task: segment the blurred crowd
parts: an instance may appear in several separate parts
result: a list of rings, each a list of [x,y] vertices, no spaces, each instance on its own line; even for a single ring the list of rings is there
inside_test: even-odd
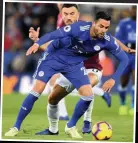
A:
[[[41,51],[31,56],[26,58],[25,53],[28,48],[32,45],[32,41],[28,38],[29,33],[29,29],[30,27],[34,27],[35,29],[40,26],[40,36],[41,36],[48,32],[52,31],[56,29],[57,19],[57,18],[59,11],[57,5],[58,4],[38,3],[15,3],[7,2],[5,6],[5,25],[4,46],[4,72],[5,74],[12,73],[28,73],[32,74],[37,66],[37,62],[40,56],[41,52]],[[93,5],[81,4],[83,5],[79,5],[81,14],[80,19],[80,20],[93,21],[94,17],[94,16],[98,11],[103,10],[108,12],[112,17],[112,23],[111,27],[109,31],[114,35],[115,29],[120,19],[130,16],[128,10],[129,6],[112,6],[106,5],[102,6],[98,5]],[[105,54],[104,52],[103,57]]]
[[[5,50],[4,57],[4,73],[8,74],[9,73],[19,73],[28,72],[30,73],[34,71],[37,64],[36,63],[40,56],[40,52],[28,58],[25,57],[25,53],[28,48],[32,45],[32,41],[28,38],[29,32],[29,28],[32,27],[36,28],[41,26],[40,35],[42,35],[48,32],[55,30],[56,26],[56,24],[57,16],[59,12],[57,7],[56,4],[32,3],[6,3],[5,8],[5,29],[4,52]]]
[[[29,28],[32,26],[32,27],[37,28],[38,26],[41,27],[41,34],[42,34],[55,30],[56,24],[56,20],[58,12],[58,9],[56,5],[52,4],[36,3],[37,4],[29,3],[6,3],[5,10],[5,51],[11,51],[26,50],[30,44],[31,41],[29,40],[28,35]]]

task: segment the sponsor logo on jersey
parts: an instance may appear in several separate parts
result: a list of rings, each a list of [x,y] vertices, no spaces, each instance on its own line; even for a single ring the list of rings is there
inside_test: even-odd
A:
[[[100,46],[96,45],[95,47],[94,45],[94,50],[97,51],[99,51],[101,49]]]
[[[69,25],[67,26],[65,26],[64,29],[65,32],[69,32],[71,30],[71,26]]]
[[[41,77],[44,76],[44,71],[41,71],[37,74]]]

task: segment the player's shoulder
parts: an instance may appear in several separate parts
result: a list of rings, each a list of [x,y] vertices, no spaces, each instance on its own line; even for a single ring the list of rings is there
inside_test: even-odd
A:
[[[80,21],[78,21],[77,23],[77,27],[78,26],[80,31],[85,31],[89,30],[92,24],[92,22]]]
[[[93,22],[89,22],[80,20],[78,22],[74,23],[76,25],[80,27],[80,30],[86,29],[91,27],[92,23]]]
[[[109,49],[113,49],[115,46],[118,50],[119,48],[119,46],[114,37],[110,32],[106,33],[104,36],[105,44],[108,48]]]
[[[80,20],[79,19],[78,24],[86,26],[84,25],[91,25],[92,23],[92,22]]]
[[[91,26],[92,24],[92,22],[85,21],[79,20],[78,22],[80,26],[88,26],[86,25]]]
[[[113,37],[111,33],[108,32],[104,34],[104,40],[109,41],[107,42],[111,41],[112,37]]]

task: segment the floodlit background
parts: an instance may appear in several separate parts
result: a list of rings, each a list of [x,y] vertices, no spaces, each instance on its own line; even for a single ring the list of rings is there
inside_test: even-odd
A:
[[[5,25],[4,48],[4,75],[6,76],[10,74],[11,75],[19,75],[13,81],[18,80],[16,82],[20,80],[20,85],[16,83],[15,82],[12,88],[14,89],[5,88],[4,93],[8,93],[12,92],[7,90],[18,91],[18,90],[23,93],[27,93],[28,91],[28,84],[32,84],[28,81],[32,80],[32,77],[31,77],[34,72],[37,65],[37,62],[41,54],[41,51],[35,54],[36,55],[31,55],[29,58],[25,56],[25,53],[30,46],[31,46],[33,42],[29,39],[28,35],[30,27],[34,27],[36,30],[38,26],[39,28],[40,26],[40,36],[44,35],[45,33],[50,32],[56,29],[57,23],[57,16],[59,12],[58,8],[56,4],[52,4],[36,3],[38,4],[30,3],[6,3],[5,10]],[[129,16],[129,11],[128,9],[132,6],[121,6],[115,5],[117,6],[111,5],[113,6],[105,5],[90,5],[82,4],[84,5],[79,5],[80,9],[81,17],[80,15],[80,20],[93,21],[95,13],[102,10],[103,10],[108,12],[112,17],[112,23],[110,28],[109,31],[114,35],[116,27],[120,20],[121,19]],[[113,74],[118,64],[117,60],[111,55],[105,51],[100,53],[100,58],[104,71],[102,76],[107,77]],[[115,93],[117,85],[113,90]],[[20,86],[16,88],[17,84],[18,85]],[[3,81],[6,81],[5,77]]]
[[[36,30],[40,26],[40,36],[41,36],[56,29],[57,27],[57,17],[59,13],[58,9],[57,4],[41,3],[13,3],[6,2],[5,9],[5,21],[4,44],[4,57],[3,86],[3,129],[2,134],[4,134],[13,124],[15,120],[20,106],[24,98],[30,90],[33,84],[32,76],[36,68],[38,59],[39,59],[43,51],[40,51],[33,55],[26,57],[25,54],[27,50],[33,43],[28,37],[29,33],[29,28],[33,26]],[[112,107],[109,109],[104,102],[100,97],[96,97],[95,102],[93,114],[93,123],[94,123],[100,120],[106,120],[112,125],[113,129],[113,136],[110,141],[132,141],[133,137],[133,117],[129,116],[124,116],[122,117],[118,115],[119,102],[119,97],[117,88],[119,84],[119,79],[116,79],[116,84],[111,93],[113,95],[112,100]],[[42,96],[36,104],[30,116],[26,118],[25,122],[23,124],[23,130],[21,130],[21,134],[15,138],[22,139],[39,139],[70,140],[70,138],[65,135],[64,130],[65,122],[61,121],[59,125],[61,131],[59,136],[55,137],[38,137],[33,134],[38,131],[43,129],[48,126],[48,122],[45,113],[46,111],[47,97]],[[80,4],[79,6],[81,15],[79,20],[93,21],[95,14],[99,11],[103,10],[108,12],[112,17],[111,26],[109,30],[114,36],[115,30],[121,19],[129,17],[129,11],[130,5],[106,5]],[[115,58],[106,51],[102,51],[100,54],[100,60],[103,67],[103,77],[100,85],[113,74],[116,69],[118,62]],[[78,96],[68,96],[66,99],[67,108],[70,116],[71,116],[76,103],[78,100]],[[127,98],[128,106],[130,106],[131,98],[129,93],[131,86],[131,80],[128,87],[128,96]],[[83,140],[92,140],[91,134],[85,136]],[[81,132],[82,119],[78,124],[79,129]],[[43,95],[47,95],[47,90],[45,90]]]

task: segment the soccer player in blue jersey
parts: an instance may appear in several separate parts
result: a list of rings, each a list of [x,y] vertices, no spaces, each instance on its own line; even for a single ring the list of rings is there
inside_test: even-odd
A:
[[[57,132],[58,123],[58,118],[59,120],[62,115],[62,119],[63,119],[67,119],[65,115],[67,115],[66,108],[65,103],[64,105],[64,100],[60,100],[61,98],[64,99],[63,97],[67,95],[73,91],[74,89],[73,85],[72,85],[61,73],[59,77],[56,81],[56,83],[53,89],[49,95],[47,108],[48,120],[50,122],[49,125],[49,130],[46,130],[37,134],[52,134],[55,132]],[[88,72],[88,76],[90,80],[92,87],[94,87],[93,90],[94,95],[98,95],[102,97],[106,102],[109,108],[111,105],[111,97],[109,93],[105,92],[101,89],[101,87],[96,86],[100,81],[102,77],[102,67],[100,64],[99,56],[98,54],[94,56],[93,56],[87,60],[85,60],[84,65],[86,69],[86,72]],[[69,25],[77,21],[78,21],[79,15],[80,14],[79,11],[78,5],[74,4],[63,4],[62,6],[60,16],[62,17],[59,17],[58,28],[63,27],[61,26]],[[94,100],[93,100],[84,115],[84,124],[82,130],[83,133],[89,133],[91,132],[92,120],[92,113]],[[38,40],[39,30],[39,28],[37,28],[37,31],[33,30],[35,29],[31,27],[29,31],[29,35],[30,39],[34,41],[34,42]],[[54,107],[50,105],[55,105],[53,110],[57,110],[58,108],[58,112],[60,116],[60,117],[57,117],[57,119],[54,119],[50,116],[49,117],[49,112],[50,112],[54,111],[50,108],[52,108]],[[46,43],[39,48],[43,49],[46,49],[47,47]],[[53,125],[53,119],[54,121],[55,122]]]
[[[104,12],[100,12],[96,14],[96,18],[94,23],[81,21],[71,25],[66,26],[55,31],[45,35],[38,40],[32,47],[30,47],[26,54],[27,55],[34,53],[38,50],[39,46],[49,41],[53,40],[48,47],[42,58],[38,63],[38,66],[35,74],[36,82],[32,90],[29,94],[24,101],[20,110],[19,115],[14,127],[16,127],[17,132],[20,127],[21,123],[31,110],[35,101],[39,98],[40,95],[43,91],[46,85],[46,84],[53,74],[58,73],[62,73],[74,86],[78,91],[81,97],[81,98],[77,104],[72,117],[70,121],[67,123],[65,131],[73,137],[77,138],[81,138],[80,134],[77,131],[75,126],[77,122],[87,109],[93,99],[93,94],[89,80],[82,61],[88,59],[89,57],[98,53],[102,50],[107,50],[117,58],[120,62],[120,63],[116,71],[110,79],[104,83],[103,88],[104,92],[110,92],[115,83],[115,77],[121,75],[128,62],[128,58],[125,53],[121,50],[116,41],[111,34],[106,33],[110,25],[111,17]]]
[[[118,89],[119,91],[120,99],[120,103],[121,105],[119,109],[119,114],[122,115],[127,115],[129,113],[131,115],[133,115],[134,111],[134,93],[135,75],[135,55],[127,53],[129,59],[129,63],[127,67],[121,76],[120,81],[120,85]],[[131,16],[120,21],[120,22],[116,29],[115,37],[118,39],[128,47],[132,49],[135,49],[136,47],[136,6],[132,6],[130,10],[130,14]],[[126,103],[126,100],[127,88],[129,81],[132,78],[131,96],[132,97],[131,106],[131,107],[129,111],[128,113],[128,111]]]
[[[74,90],[74,88],[71,82],[65,78],[61,73],[60,76],[56,82],[52,91],[49,95],[48,99],[47,112],[49,124],[49,128],[46,129],[40,132],[36,133],[36,135],[56,135],[56,134],[58,130],[58,120],[60,119],[59,117],[60,111],[59,106],[61,99],[62,99]],[[90,80],[94,94],[102,96],[103,96],[107,97],[105,98],[108,105],[109,106],[111,106],[111,97],[105,95],[108,95],[108,92],[104,93],[101,88],[95,86],[100,80],[102,75],[102,71],[101,67],[99,63],[98,57],[97,55],[87,60],[86,59],[84,63],[86,70],[87,73],[88,71],[88,76]],[[75,4],[63,4],[61,11],[62,20],[62,26],[59,25],[59,28],[63,26],[63,24],[68,25],[78,20],[79,13],[78,6]],[[94,100],[93,100],[84,115],[84,124],[82,129],[82,133],[89,133],[91,132],[92,120],[91,118],[92,114],[93,104]],[[35,39],[38,39],[39,31],[35,31],[34,28],[31,28],[30,31],[29,36],[35,43]],[[129,49],[118,40],[116,39],[119,46],[128,52]],[[47,45],[46,47],[45,44],[41,46],[41,48],[46,49]],[[56,118],[51,115],[55,115],[55,113],[58,113],[56,117]],[[131,49],[130,53],[132,51]],[[61,23],[61,18],[60,21]]]

